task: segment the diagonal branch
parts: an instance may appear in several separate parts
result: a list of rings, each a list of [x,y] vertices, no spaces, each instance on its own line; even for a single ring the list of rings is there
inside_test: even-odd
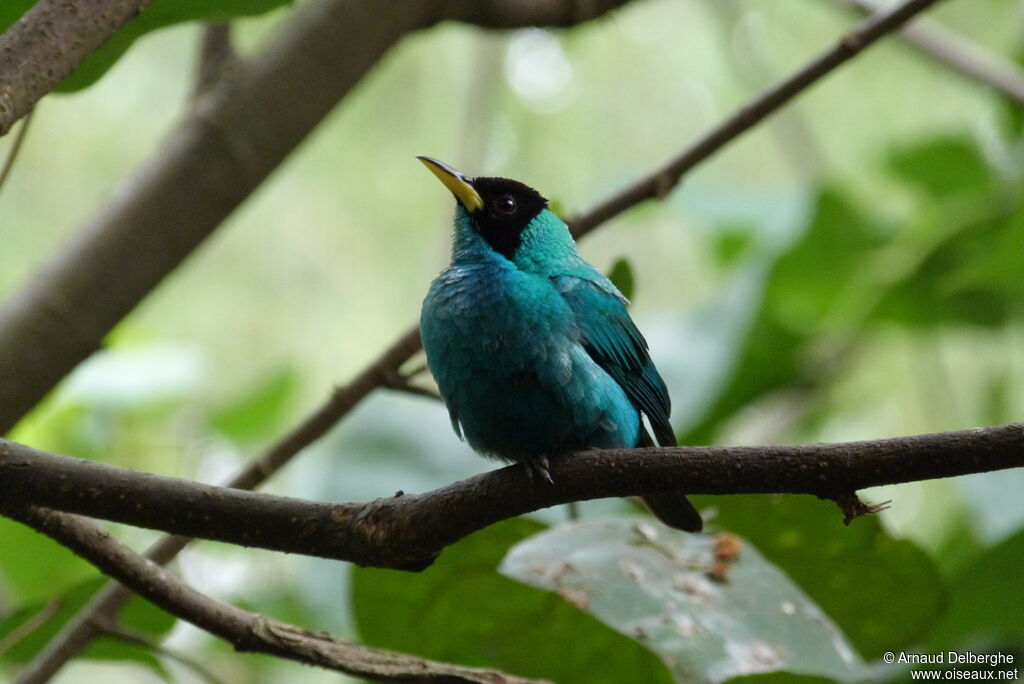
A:
[[[854,30],[848,33],[831,48],[788,77],[751,100],[701,138],[699,142],[668,162],[664,166],[595,207],[585,215],[570,221],[575,236],[582,236],[602,223],[645,200],[665,197],[678,183],[683,175],[813,85],[823,77],[858,54],[881,37],[898,29],[910,19],[937,2],[937,0],[909,0],[893,8],[873,14]]]
[[[925,54],[962,75],[991,87],[1019,103],[1024,105],[1024,72],[1015,64],[1001,56],[985,50],[980,46],[945,28],[938,23],[924,18],[904,27],[900,32],[902,38]],[[864,14],[869,14],[878,10],[876,3],[871,0],[837,0],[843,4],[850,6]]]
[[[347,561],[363,565],[419,570],[429,565],[444,547],[495,522],[555,505],[598,498],[641,495],[670,490],[691,494],[780,493],[810,494],[847,503],[857,489],[1024,466],[1024,423],[997,427],[851,443],[758,447],[675,447],[587,451],[551,461],[552,486],[534,484],[520,466],[509,466],[420,495],[400,494],[366,503],[323,503],[217,487],[44,452],[0,439],[0,509],[32,505],[212,540]]]
[[[150,0],[78,0],[72,4],[65,0],[40,0],[0,37],[0,136],[5,135],[19,119],[28,114],[40,99],[55,87],[113,34],[139,13]]]
[[[470,682],[480,684],[524,684],[538,681],[523,679],[497,671],[448,664],[352,643],[321,633],[313,633],[302,628],[218,602],[177,579],[166,570],[146,561],[108,533],[74,516],[32,507],[6,509],[5,514],[50,536],[156,605],[210,633],[229,641],[238,651],[259,652],[337,671],[375,681],[390,682]]]

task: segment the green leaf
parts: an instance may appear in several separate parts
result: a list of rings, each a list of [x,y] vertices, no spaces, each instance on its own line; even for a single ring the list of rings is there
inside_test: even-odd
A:
[[[2,559],[0,566],[0,585],[11,593],[4,592],[5,605],[12,599],[21,602],[37,602],[96,574],[92,565],[76,556],[50,538],[8,518],[0,517],[0,552]]]
[[[740,347],[735,364],[718,394],[711,399],[701,418],[684,431],[681,444],[710,444],[720,424],[739,409],[776,390],[803,385],[813,380],[807,373],[803,351],[842,292],[857,272],[862,260],[884,243],[882,227],[857,210],[850,200],[834,189],[825,188],[820,191],[803,236],[780,257],[766,278],[763,302]]]
[[[448,548],[434,565],[418,575],[387,570],[355,568],[352,579],[352,609],[362,640],[372,645],[395,649],[445,661],[498,668],[522,676],[541,677],[560,682],[669,682],[665,668],[652,653],[548,592],[533,589],[499,575],[496,568],[509,546],[542,529],[542,525],[521,518],[493,525]]]
[[[964,569],[953,583],[949,609],[928,642],[935,651],[969,645],[988,644],[1024,644],[1024,594],[1021,590],[1021,580],[1024,575],[1024,528],[1015,534],[976,557],[973,563]]]
[[[30,662],[57,633],[89,600],[106,581],[104,577],[95,577],[68,590],[55,597],[24,606],[14,611],[0,622],[0,644],[4,644],[5,650],[0,656],[0,665],[8,666]],[[121,625],[157,641],[168,633],[175,623],[176,618],[135,595],[127,604],[121,614]],[[82,653],[83,657],[102,659],[121,659],[141,662],[163,675],[165,671],[160,661],[144,648],[111,637],[94,640]]]
[[[635,291],[635,281],[633,269],[628,261],[624,258],[619,258],[614,263],[607,276],[626,299],[632,299]]]
[[[787,573],[839,626],[864,657],[876,658],[886,651],[914,644],[930,630],[942,613],[947,597],[945,583],[930,557],[910,541],[893,539],[883,529],[877,517],[861,517],[847,527],[841,524],[841,515],[834,504],[811,496],[736,496],[694,497],[695,506],[718,510],[711,525],[746,537],[769,559]]]
[[[107,41],[59,85],[56,90],[63,92],[71,92],[83,89],[96,81],[125,53],[135,40],[148,32],[176,24],[190,21],[221,22],[241,17],[259,15],[287,4],[291,4],[292,0],[154,0],[135,18],[130,21]],[[0,32],[5,31],[34,4],[36,0],[5,0],[0,6]]]
[[[958,322],[981,326],[1001,326],[1010,319],[1024,315],[1024,278],[1019,277],[1024,270],[1024,195],[1009,212],[992,198],[984,197],[978,201],[982,215],[953,232],[924,259],[912,276],[898,287],[891,290],[882,298],[873,318],[920,326],[939,325]]]
[[[769,278],[765,296],[765,315],[796,333],[815,332],[822,319],[836,303],[840,294],[858,272],[864,260],[886,241],[883,228],[861,211],[846,197],[834,189],[825,188],[818,194],[814,213],[800,240],[778,260]]]
[[[719,228],[718,232],[714,235],[713,251],[719,266],[732,266],[741,262],[743,258],[751,252],[756,242],[756,230],[748,225],[727,225]]]
[[[941,198],[986,187],[993,183],[993,176],[990,168],[977,149],[977,145],[962,137],[947,136],[932,138],[895,150],[889,155],[888,167],[897,176],[936,198]]]
[[[298,377],[293,369],[281,369],[264,377],[242,397],[216,411],[210,418],[213,428],[225,436],[238,441],[244,441],[259,437],[273,430],[279,423],[291,399],[298,387]]]
[[[729,563],[725,582],[710,579],[716,541],[715,535],[690,535],[635,517],[569,523],[543,532],[516,545],[501,564],[502,573],[528,584],[554,592],[621,632],[631,636],[658,653],[679,682],[716,683],[742,674],[779,671],[825,676],[840,680],[860,679],[865,673],[863,664],[837,628],[804,593],[748,543],[741,543],[739,554]]]

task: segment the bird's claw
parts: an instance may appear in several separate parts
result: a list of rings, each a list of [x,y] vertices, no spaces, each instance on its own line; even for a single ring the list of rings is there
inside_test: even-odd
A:
[[[551,485],[555,485],[549,471],[549,462],[546,456],[539,457],[530,459],[523,461],[532,484],[538,477],[545,481]]]

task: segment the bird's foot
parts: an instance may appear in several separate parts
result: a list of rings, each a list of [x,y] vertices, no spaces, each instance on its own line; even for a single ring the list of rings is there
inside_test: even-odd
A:
[[[546,456],[539,456],[541,457],[531,458],[523,461],[532,484],[538,477],[551,485],[555,485],[549,471],[549,462]]]

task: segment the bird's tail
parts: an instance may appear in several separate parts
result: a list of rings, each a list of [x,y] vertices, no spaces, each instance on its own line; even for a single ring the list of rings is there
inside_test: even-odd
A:
[[[650,512],[663,523],[669,526],[686,532],[697,533],[703,530],[703,521],[700,514],[684,494],[672,491],[666,491],[647,495],[641,499]],[[642,425],[637,446],[654,446],[654,441]]]
[[[700,532],[703,527],[703,522],[699,513],[686,496],[676,492],[663,492],[655,494],[650,494],[642,497],[642,501],[655,517],[668,526],[688,532],[695,533]]]

